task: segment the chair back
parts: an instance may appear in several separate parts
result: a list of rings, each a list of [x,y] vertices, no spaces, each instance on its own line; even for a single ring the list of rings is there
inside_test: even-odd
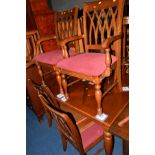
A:
[[[61,135],[64,140],[67,141],[67,140],[73,144],[76,149],[80,152],[81,152],[85,153],[84,152],[81,136],[77,126],[75,122],[74,117],[70,114],[72,113],[67,113],[59,109],[54,108],[56,107],[50,106],[45,102],[43,95],[42,97],[41,95],[42,99],[44,105],[51,113],[56,122],[57,126],[57,128],[58,128]]]
[[[46,102],[46,104],[50,104],[55,107],[59,109],[60,109],[60,107],[54,96],[54,95],[50,89],[49,89],[47,85],[44,84],[40,85],[36,84],[35,82],[30,79],[28,79],[32,84],[34,88],[37,92],[38,93],[38,97],[39,97],[43,106],[45,112],[48,119],[49,128],[52,124],[52,120],[53,118],[50,111],[45,107],[47,106],[44,106],[43,102]]]
[[[62,40],[68,38],[72,36],[77,35],[77,31],[78,25],[77,27],[78,21],[78,8],[77,6],[72,9],[60,12],[56,12],[55,16],[55,20],[56,34],[58,42],[60,40]]]
[[[88,50],[98,49],[99,50],[103,49],[104,43],[105,45],[105,40],[114,36],[121,34],[122,28],[122,21],[124,4],[123,0],[100,0],[100,1],[84,3],[83,11],[83,15],[84,33],[84,39],[86,52],[88,52]],[[119,45],[120,47],[122,46],[120,45]]]
[[[38,39],[40,38],[39,35],[38,31],[36,30],[32,30],[34,31],[27,31],[26,34],[26,63],[28,63],[37,55],[37,51],[36,47]]]
[[[47,86],[43,85],[38,85],[33,82],[32,82],[35,89],[37,90],[39,98],[41,99],[43,106],[47,115],[47,117],[51,117],[56,120],[57,127],[62,137],[63,142],[69,140],[69,142],[71,142],[77,150],[83,154],[84,154],[84,148],[83,150],[82,140],[80,134],[80,133],[76,124],[74,118],[71,113],[63,112],[65,111],[61,110],[57,102],[54,97],[53,93],[51,91]]]
[[[58,46],[59,44],[59,42],[64,39],[69,38],[73,36],[79,35],[78,34],[78,8],[76,5],[73,9],[65,10],[67,11],[56,12],[55,15],[55,25],[56,35]],[[69,44],[69,47],[73,47],[74,48],[77,53],[79,49],[79,42],[75,41]]]

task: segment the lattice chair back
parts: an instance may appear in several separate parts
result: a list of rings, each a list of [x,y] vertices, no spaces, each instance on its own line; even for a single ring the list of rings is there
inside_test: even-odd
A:
[[[87,52],[91,49],[99,49],[99,50],[103,49],[103,48],[108,40],[106,42],[106,39],[109,39],[114,36],[121,34],[122,23],[123,11],[123,4],[121,1],[123,0],[106,0],[102,1],[103,0],[96,2],[92,2],[84,4],[83,19],[84,17],[84,31],[85,37],[84,35],[85,47]]]
[[[36,30],[32,31],[30,31],[26,32],[26,62],[30,62],[37,54],[37,49],[36,48],[38,39],[40,38],[39,35],[38,31]]]

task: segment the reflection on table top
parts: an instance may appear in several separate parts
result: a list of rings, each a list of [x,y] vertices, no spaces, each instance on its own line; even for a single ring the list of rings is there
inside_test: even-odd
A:
[[[76,111],[84,115],[97,122],[98,122],[104,126],[104,128],[108,129],[118,116],[121,113],[128,103],[129,94],[130,93],[126,92],[117,93],[113,91],[106,96],[104,98],[102,104],[103,109],[103,113],[107,114],[108,116],[106,120],[104,121],[100,121],[95,118],[96,114],[97,104],[95,100],[94,93],[94,85],[89,84],[87,81],[82,81],[75,84],[69,88],[69,92],[70,98],[67,102],[61,102],[59,99],[60,104],[63,104],[72,108]]]
[[[116,135],[124,139],[125,140],[129,141],[129,105],[128,103],[124,109],[116,119],[113,123],[110,128],[110,131],[111,133]]]

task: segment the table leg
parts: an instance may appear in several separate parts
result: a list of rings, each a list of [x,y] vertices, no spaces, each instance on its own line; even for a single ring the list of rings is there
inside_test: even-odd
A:
[[[129,155],[129,142],[125,140],[123,140],[123,155]]]
[[[113,138],[112,134],[106,131],[105,131],[104,135],[104,139],[105,149],[106,155],[111,155],[113,150]]]

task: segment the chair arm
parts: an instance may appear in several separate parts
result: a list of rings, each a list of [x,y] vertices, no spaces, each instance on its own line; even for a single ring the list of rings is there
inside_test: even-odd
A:
[[[63,46],[67,43],[72,41],[79,40],[85,37],[83,36],[85,35],[81,35],[79,36],[75,36],[68,38],[67,38],[63,40],[59,41],[59,45],[62,46]]]
[[[27,31],[26,34],[27,36],[32,35],[39,32],[37,31],[39,30],[30,30],[32,31]]]
[[[37,41],[37,45],[45,41],[52,40],[52,39],[56,39],[56,36],[54,35],[49,35],[41,38]]]
[[[35,64],[34,60],[29,61],[31,62],[26,62],[26,69],[30,68],[31,66],[35,65]]]
[[[122,36],[122,34],[121,34],[114,36],[106,39],[103,44],[102,46],[104,49],[109,48],[110,45],[115,41],[121,38]]]

